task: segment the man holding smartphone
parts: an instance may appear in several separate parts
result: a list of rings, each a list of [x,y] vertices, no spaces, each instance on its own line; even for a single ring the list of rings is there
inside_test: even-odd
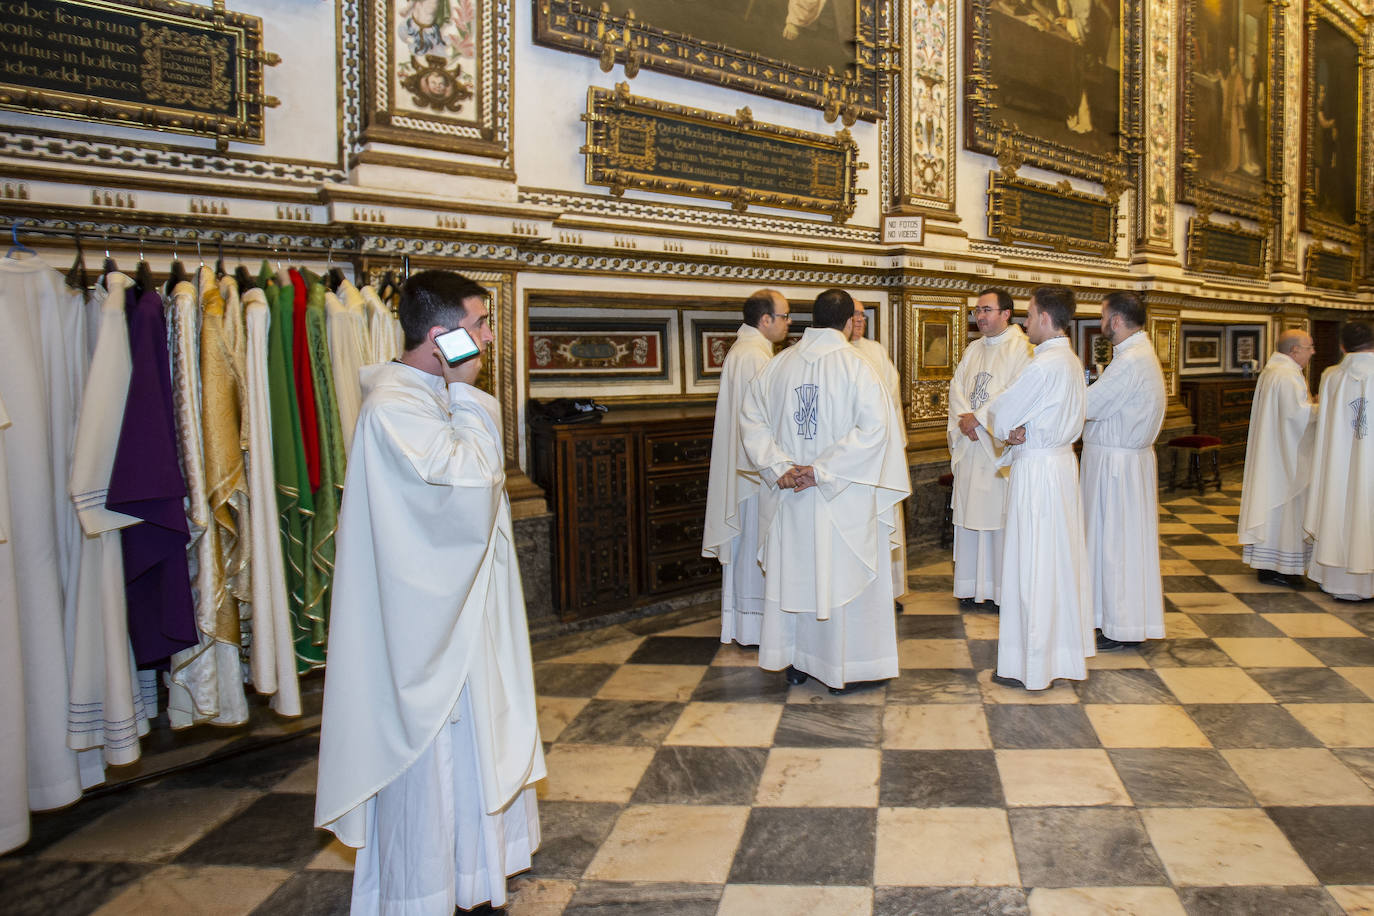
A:
[[[398,310],[406,347],[399,360],[362,369],[363,400],[350,457],[339,526],[319,766],[316,823],[357,849],[352,913],[406,912],[447,914],[488,902],[497,907],[506,904],[505,877],[529,868],[540,837],[533,784],[546,775],[537,722],[527,624],[504,480],[504,462],[498,402],[474,386],[491,333],[484,288],[454,272],[425,270],[405,281]]]

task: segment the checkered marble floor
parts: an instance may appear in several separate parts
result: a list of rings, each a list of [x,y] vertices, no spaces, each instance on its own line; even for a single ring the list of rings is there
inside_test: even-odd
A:
[[[835,699],[813,682],[789,689],[780,674],[760,671],[752,651],[720,644],[709,608],[536,644],[539,705],[550,775],[540,790],[544,842],[530,874],[512,880],[511,914],[693,914],[1130,913],[1374,913],[1374,602],[1352,603],[1260,584],[1240,559],[1235,534],[1239,490],[1167,499],[1160,514],[1169,639],[1091,659],[1089,680],[1031,693],[990,684],[998,619],[990,613],[961,613],[952,597],[949,559],[938,554],[915,559],[905,613],[899,618],[902,676],[882,690]],[[86,801],[65,812],[37,817],[33,843],[0,861],[0,908],[7,913],[336,913],[348,909],[351,856],[310,827],[316,738],[305,734],[268,749]]]

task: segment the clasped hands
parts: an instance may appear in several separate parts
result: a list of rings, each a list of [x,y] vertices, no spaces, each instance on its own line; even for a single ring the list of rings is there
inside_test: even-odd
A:
[[[973,413],[964,413],[959,415],[958,425],[961,432],[972,441],[978,441],[977,430],[981,426]],[[1024,425],[1011,431],[1005,441],[1010,445],[1016,445],[1023,444],[1026,440],[1026,429]]]
[[[816,486],[815,472],[813,466],[794,466],[778,478],[777,485],[780,489],[790,489],[797,492]]]

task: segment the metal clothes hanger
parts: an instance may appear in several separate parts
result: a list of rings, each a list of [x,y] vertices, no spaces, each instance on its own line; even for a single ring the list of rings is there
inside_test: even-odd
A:
[[[115,260],[110,255],[108,231],[103,234],[105,243],[104,254],[105,255],[102,267],[102,273],[107,275],[118,270]]]
[[[74,233],[76,251],[73,263],[65,278],[67,286],[72,289],[84,292],[90,289],[89,273],[86,267],[81,233],[78,231]]]

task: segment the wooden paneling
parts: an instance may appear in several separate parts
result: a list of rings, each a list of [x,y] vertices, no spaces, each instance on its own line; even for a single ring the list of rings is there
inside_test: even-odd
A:
[[[1257,379],[1238,376],[1194,376],[1182,378],[1180,386],[1180,397],[1192,416],[1196,434],[1216,436],[1224,441],[1220,459],[1222,465],[1240,464],[1244,461],[1248,435],[1250,414]]]

